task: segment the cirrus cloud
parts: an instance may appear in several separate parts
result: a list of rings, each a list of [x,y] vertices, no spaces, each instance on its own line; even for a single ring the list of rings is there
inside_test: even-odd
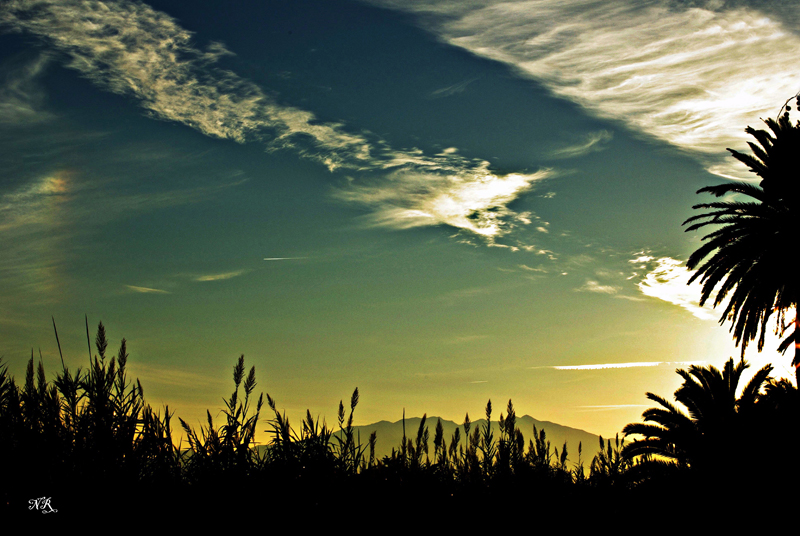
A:
[[[484,161],[463,158],[451,147],[432,157],[415,148],[396,150],[374,135],[349,132],[342,124],[320,122],[312,112],[278,102],[255,83],[216,66],[219,59],[232,53],[221,43],[212,42],[202,50],[193,45],[193,34],[167,14],[136,1],[8,0],[0,10],[0,26],[34,35],[69,59],[66,65],[106,90],[134,99],[153,118],[181,123],[208,136],[240,142],[257,141],[265,144],[268,150],[288,149],[324,165],[331,171],[345,169],[353,173],[372,173],[369,181],[355,176],[346,187],[336,190],[333,196],[372,208],[371,225],[405,228],[427,225],[449,225],[485,238],[490,242],[512,229],[516,214],[506,206],[550,172],[492,174]]]
[[[633,129],[690,152],[706,164],[709,171],[725,176],[747,177],[746,167],[727,158],[726,147],[743,147],[746,140],[744,126],[758,126],[760,117],[774,116],[783,102],[797,92],[796,58],[800,55],[800,37],[790,29],[796,20],[791,18],[786,26],[775,15],[794,10],[794,5],[775,2],[767,14],[751,7],[745,2],[694,2],[683,4],[668,0],[645,2],[628,0],[484,0],[464,2],[460,0],[370,0],[375,4],[417,14],[421,24],[444,42],[468,50],[474,54],[510,65],[519,75],[536,79],[555,94],[577,103],[598,116],[621,121]]]

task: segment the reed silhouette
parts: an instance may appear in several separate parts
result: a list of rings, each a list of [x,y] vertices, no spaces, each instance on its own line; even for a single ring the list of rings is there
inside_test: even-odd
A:
[[[722,371],[707,366],[678,371],[684,381],[674,399],[687,408],[688,415],[660,396],[646,394],[661,407],[645,411],[645,423],[628,424],[623,432],[640,439],[599,441],[600,451],[592,457],[587,474],[579,443],[576,459],[570,460],[566,443],[554,449],[545,432],[534,427],[527,444],[511,400],[495,422],[491,400],[485,407],[485,420],[474,424],[468,415],[448,440],[439,419],[434,426],[425,415],[391,453],[379,459],[375,454],[375,432],[364,443],[352,422],[361,395],[356,388],[347,405],[341,400],[337,411],[338,432],[308,412],[297,432],[271,396],[265,396],[272,417],[262,418],[265,394],[257,395],[255,367],[246,372],[244,355],[233,365],[233,393],[224,401],[223,422],[217,425],[207,410],[207,422],[196,430],[180,418],[187,445],[175,444],[169,409],[157,413],[145,401],[141,382],[127,379],[128,349],[123,338],[116,356],[108,356],[104,325],[99,323],[88,368],[70,372],[66,366],[48,383],[41,356],[37,365],[31,355],[23,384],[18,386],[0,361],[0,456],[8,461],[3,482],[0,515],[30,517],[29,501],[46,493],[60,520],[79,519],[90,509],[95,519],[113,519],[121,513],[156,511],[165,505],[200,524],[208,512],[258,511],[266,506],[287,516],[315,514],[332,520],[357,507],[360,520],[383,522],[388,508],[413,515],[421,522],[445,525],[442,511],[512,511],[535,506],[550,517],[568,516],[579,507],[587,527],[597,520],[634,519],[667,490],[677,491],[692,485],[690,495],[700,502],[704,493],[738,489],[737,480],[758,487],[758,482],[769,482],[752,433],[782,448],[796,444],[795,426],[800,400],[797,389],[789,382],[768,377],[772,367],[763,367],[738,393],[738,386],[747,363],[728,361]],[[270,435],[266,446],[255,442],[255,431],[266,421]],[[776,479],[789,473],[774,470]]]
[[[108,358],[106,354],[108,342],[101,322],[95,339],[96,355],[90,357],[88,369],[72,372],[63,364],[53,383],[47,382],[42,358],[35,367],[33,354],[28,363],[24,385],[18,387],[4,365],[0,366],[0,456],[8,462],[4,472],[1,507],[9,513],[19,513],[29,506],[28,501],[39,496],[42,489],[60,498],[62,511],[80,511],[89,502],[100,512],[115,509],[113,504],[131,500],[147,489],[177,484],[181,477],[180,455],[171,434],[169,409],[165,407],[163,416],[145,403],[141,383],[128,381],[126,370],[128,356],[126,342],[122,340],[117,356]],[[75,486],[81,487],[82,496],[75,495]]]
[[[201,482],[205,484],[218,485],[227,484],[231,481],[235,482],[252,475],[257,471],[262,461],[254,449],[256,428],[263,404],[263,395],[259,396],[254,412],[250,415],[251,405],[251,396],[256,387],[255,368],[251,367],[248,376],[244,380],[244,356],[242,355],[234,367],[233,376],[235,388],[230,398],[224,402],[227,407],[223,410],[227,420],[226,424],[218,428],[214,426],[210,411],[207,411],[207,427],[201,429],[199,434],[181,418],[180,422],[188,438],[189,447],[183,466],[185,478],[190,482]],[[244,388],[244,400],[240,400],[239,394],[240,386]]]
[[[33,354],[29,360],[24,383],[19,387],[0,361],[0,455],[9,462],[2,488],[2,513],[31,515],[28,502],[47,489],[62,519],[93,508],[95,516],[117,515],[120,510],[146,509],[165,502],[184,512],[249,508],[268,503],[293,512],[310,505],[330,513],[351,507],[354,497],[370,512],[381,512],[388,503],[412,509],[424,504],[456,507],[465,504],[505,506],[533,498],[557,512],[578,489],[591,489],[598,479],[595,460],[587,477],[582,462],[570,463],[566,443],[560,449],[552,448],[544,431],[533,428],[527,451],[511,400],[497,421],[492,421],[492,401],[486,404],[486,421],[478,427],[468,417],[447,442],[439,419],[431,442],[427,419],[423,416],[415,432],[383,459],[375,456],[375,432],[364,442],[352,423],[360,396],[357,388],[349,399],[349,412],[342,400],[337,411],[338,428],[336,432],[309,412],[297,433],[272,397],[265,395],[272,416],[266,420],[270,439],[268,445],[257,445],[254,434],[263,420],[264,394],[257,395],[255,367],[246,372],[244,355],[233,365],[233,393],[224,401],[223,422],[217,425],[207,410],[207,422],[196,429],[180,418],[187,445],[175,444],[168,407],[159,413],[146,403],[141,382],[127,378],[128,343],[123,339],[115,356],[109,355],[105,327],[100,322],[94,341],[89,340],[87,318],[87,341],[90,347],[89,366],[72,372],[64,364],[51,383],[47,381],[42,358],[36,365]]]

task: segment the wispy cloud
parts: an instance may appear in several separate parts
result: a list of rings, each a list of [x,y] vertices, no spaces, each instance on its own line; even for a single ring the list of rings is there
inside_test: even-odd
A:
[[[580,142],[560,149],[555,150],[550,154],[551,158],[571,158],[580,156],[597,151],[602,150],[605,146],[613,137],[612,132],[605,130],[599,131],[586,134]]]
[[[234,278],[247,273],[247,270],[238,270],[229,272],[205,275],[196,277],[194,280],[200,282],[205,282],[223,280]]]
[[[641,404],[617,404],[615,405],[599,405],[577,406],[578,409],[588,411],[606,411],[623,410],[633,408],[650,407],[649,405]]]
[[[693,365],[701,365],[705,363],[704,361],[684,361],[678,362],[656,361],[654,362],[639,362],[617,363],[594,364],[584,365],[555,366],[545,367],[534,367],[537,368],[551,368],[557,370],[598,370],[613,369],[634,368],[647,367],[670,366],[686,367]]]
[[[447,225],[480,235],[490,240],[508,233],[516,221],[524,224],[506,205],[532,187],[534,183],[549,176],[550,171],[541,171],[531,174],[516,174],[498,175],[489,171],[488,162],[475,167],[458,170],[451,174],[446,174],[400,171],[390,174],[387,179],[370,184],[362,184],[337,190],[334,195],[338,198],[350,202],[356,202],[370,206],[374,212],[367,218],[371,224],[399,229],[433,225]]]
[[[0,194],[0,250],[4,251],[0,259],[0,288],[8,289],[2,295],[27,289],[44,297],[50,295],[55,297],[65,290],[64,267],[74,250],[68,243],[78,234],[91,232],[95,226],[123,215],[199,201],[221,190],[242,182],[222,183],[185,189],[146,194],[121,193],[101,187],[98,182],[87,179],[77,171],[63,169],[33,177]],[[97,206],[102,206],[105,210],[98,211]]]
[[[129,285],[125,285],[128,289],[134,292],[141,293],[171,294],[170,292],[165,290],[153,288],[139,286]]]
[[[185,388],[194,390],[202,388],[206,388],[217,387],[223,383],[222,380],[213,375],[209,375],[206,371],[200,372],[194,372],[185,370],[178,368],[146,363],[138,361],[133,366],[137,376],[146,380],[148,384],[156,384],[178,388]]]
[[[798,91],[796,59],[800,53],[800,37],[783,26],[779,20],[749,7],[746,2],[692,2],[617,0],[515,0],[463,2],[459,0],[371,0],[375,4],[418,13],[424,26],[448,43],[513,66],[520,75],[535,78],[558,95],[571,99],[598,115],[622,121],[634,129],[697,154],[714,173],[747,175],[744,168],[725,156],[725,147],[743,148],[746,140],[743,130],[746,125],[758,126],[759,117],[774,116],[783,102]],[[792,10],[787,3],[783,9],[773,9],[773,13]]]
[[[432,99],[433,98],[440,98],[445,97],[464,92],[469,84],[470,84],[478,79],[477,77],[475,78],[468,79],[449,86],[432,91],[430,95]]]
[[[55,172],[38,178],[34,181],[4,195],[0,199],[0,231],[5,232],[16,230],[29,230],[29,226],[50,225],[56,221],[53,212],[57,206],[69,200],[69,196],[73,193],[73,186],[69,172]]]
[[[471,299],[477,296],[485,295],[491,292],[491,288],[487,287],[469,287],[471,288],[466,288],[450,291],[440,295],[438,299],[441,300],[450,302],[465,299]]]
[[[186,124],[209,136],[231,139],[240,142],[262,138],[269,130],[275,147],[295,146],[296,135],[301,135],[328,149],[335,149],[336,153],[311,152],[310,156],[322,161],[331,168],[341,165],[344,157],[355,161],[369,154],[363,137],[342,131],[337,124],[318,124],[310,112],[277,103],[255,84],[232,73],[213,67],[218,58],[231,54],[221,43],[212,43],[202,51],[191,45],[192,33],[182,28],[169,16],[142,3],[125,1],[85,2],[74,0],[13,0],[6,3],[0,13],[0,22],[13,29],[38,35],[70,58],[68,66],[78,71],[98,85],[116,93],[134,98],[154,117]]]
[[[609,285],[605,285],[601,284],[597,281],[593,280],[587,280],[584,285],[576,290],[581,291],[586,291],[596,293],[611,294],[615,294],[620,291],[619,287]]]
[[[699,319],[708,320],[717,320],[719,315],[708,303],[701,307],[699,303],[702,287],[698,281],[688,284],[693,273],[685,267],[682,261],[668,257],[655,258],[647,255],[641,255],[630,261],[640,270],[647,270],[646,274],[637,285],[639,289],[644,295],[662,300],[682,307]]]
[[[0,68],[0,123],[8,124],[29,125],[53,119],[54,115],[43,108],[46,97],[44,92],[38,83],[38,79],[45,70],[50,58],[47,54],[41,54],[34,58],[18,58],[1,67]]]
[[[515,214],[506,206],[550,172],[497,174],[490,171],[486,162],[461,158],[453,147],[431,157],[416,149],[396,150],[374,135],[349,133],[342,124],[319,122],[312,112],[279,103],[254,83],[215,66],[218,59],[232,53],[219,43],[210,43],[203,51],[192,45],[192,33],[180,27],[173,18],[142,3],[126,1],[88,2],[73,0],[9,0],[0,11],[0,25],[36,35],[69,58],[68,66],[107,90],[135,99],[152,117],[184,124],[209,136],[242,142],[261,141],[271,150],[289,148],[332,169],[347,169],[353,173],[372,172],[370,181],[354,177],[347,186],[333,192],[337,198],[371,207],[374,215],[366,220],[372,225],[405,228],[427,225],[448,225],[485,237],[490,243],[515,225]],[[443,93],[460,91],[469,81],[444,89]],[[390,175],[376,179],[376,170]]]
[[[65,227],[70,223],[66,208],[75,192],[75,186],[70,172],[60,171],[41,176],[0,196],[0,248],[4,252],[0,259],[0,280],[8,291],[32,290],[36,293],[51,294],[63,284],[60,268],[66,260],[69,250],[65,243]]]
[[[465,335],[463,336],[457,336],[448,338],[444,342],[447,344],[454,344],[454,345],[470,343],[482,340],[489,338],[489,335]]]

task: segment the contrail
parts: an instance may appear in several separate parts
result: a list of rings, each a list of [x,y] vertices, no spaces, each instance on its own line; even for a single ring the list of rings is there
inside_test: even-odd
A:
[[[558,370],[591,370],[610,369],[623,368],[646,367],[654,367],[662,365],[675,365],[682,366],[701,365],[705,363],[704,361],[667,362],[660,361],[658,362],[640,362],[618,363],[596,364],[565,366],[560,366],[542,367],[545,368],[552,368]]]

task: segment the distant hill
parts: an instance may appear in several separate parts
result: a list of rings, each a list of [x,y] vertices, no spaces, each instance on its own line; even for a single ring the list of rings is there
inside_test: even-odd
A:
[[[547,421],[541,421],[526,415],[517,418],[516,425],[522,432],[525,439],[526,451],[529,440],[533,439],[533,429],[535,425],[538,431],[545,430],[546,437],[553,447],[561,451],[565,441],[567,442],[568,458],[571,462],[577,462],[578,444],[582,442],[582,458],[588,465],[599,449],[599,436],[582,430]],[[403,421],[391,422],[383,420],[372,424],[354,427],[356,433],[360,433],[361,443],[366,445],[372,431],[377,431],[376,457],[380,458],[390,454],[393,448],[399,449],[403,435]],[[461,444],[464,444],[464,427],[452,421],[442,419],[445,440],[449,448],[456,427],[461,427]],[[421,421],[420,417],[405,418],[405,428],[406,436],[415,440]],[[429,456],[433,456],[433,440],[438,418],[428,417],[425,423],[429,431]],[[499,438],[499,423],[493,420],[491,424],[495,439]],[[471,432],[478,426],[484,427],[487,419],[481,419],[472,422]]]

